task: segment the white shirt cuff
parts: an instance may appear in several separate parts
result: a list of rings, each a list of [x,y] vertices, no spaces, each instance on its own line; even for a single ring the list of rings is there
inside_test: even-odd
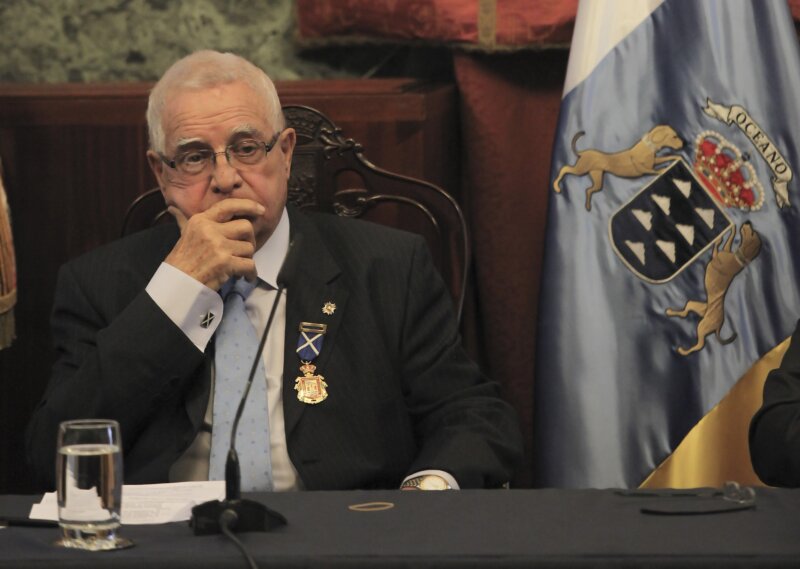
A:
[[[219,294],[168,263],[162,262],[146,287],[146,291],[161,309],[184,333],[202,353],[205,349],[221,320],[223,311],[223,303]]]
[[[422,471],[416,472],[406,477],[403,481],[403,483],[410,479],[426,475],[435,475],[440,477],[446,480],[451,489],[457,490],[460,489],[458,484],[452,475],[444,471],[436,470],[424,470]]]

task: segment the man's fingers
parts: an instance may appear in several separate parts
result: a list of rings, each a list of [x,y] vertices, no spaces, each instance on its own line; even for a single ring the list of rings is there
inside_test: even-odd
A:
[[[234,240],[229,243],[229,251],[232,256],[244,258],[252,258],[255,252],[255,244],[249,241],[244,241]]]
[[[265,208],[260,204],[252,200],[239,198],[229,198],[218,202],[206,210],[203,214],[212,220],[221,223],[229,221],[235,218],[252,218],[260,216],[265,212]]]
[[[230,262],[231,271],[233,276],[243,277],[250,281],[255,281],[257,278],[257,272],[255,263],[252,258],[233,257]]]
[[[181,232],[183,232],[188,221],[186,216],[174,205],[170,205],[167,210],[175,219],[178,225]]]
[[[255,246],[255,235],[253,225],[249,220],[243,219],[237,219],[219,225],[220,234],[227,239],[230,240],[240,241],[249,243]]]
[[[215,204],[203,212],[193,215],[188,219],[174,206],[169,208],[170,213],[175,217],[181,227],[181,238],[165,260],[171,264],[212,289],[216,288],[231,276],[242,276],[249,279],[255,279],[257,275],[253,256],[256,246],[252,219],[264,213],[265,208],[256,202],[248,199],[229,198]]]

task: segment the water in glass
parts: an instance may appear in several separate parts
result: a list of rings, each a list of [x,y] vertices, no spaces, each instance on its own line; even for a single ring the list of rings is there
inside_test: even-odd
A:
[[[115,421],[92,420],[63,422],[60,429],[56,464],[59,522],[64,536],[57,544],[66,547],[91,550],[103,550],[118,549],[120,545],[130,543],[115,535],[120,523],[123,467],[119,441],[119,427]]]

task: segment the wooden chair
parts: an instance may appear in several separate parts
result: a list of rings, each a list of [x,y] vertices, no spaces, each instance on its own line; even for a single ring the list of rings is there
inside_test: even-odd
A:
[[[462,315],[465,289],[470,257],[468,230],[461,208],[449,194],[434,184],[386,171],[374,165],[364,157],[361,145],[343,135],[341,129],[319,111],[305,106],[287,105],[283,107],[288,125],[296,130],[297,137],[288,189],[288,201],[298,207],[330,212],[347,217],[357,217],[420,234],[427,240],[434,261],[453,297],[459,323]],[[168,215],[159,188],[154,188],[141,195],[128,207],[123,223],[122,236],[172,218]]]

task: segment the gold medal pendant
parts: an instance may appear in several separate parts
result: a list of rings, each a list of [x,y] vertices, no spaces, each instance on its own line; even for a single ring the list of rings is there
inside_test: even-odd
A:
[[[296,378],[295,387],[298,400],[307,404],[317,404],[323,401],[328,397],[327,389],[327,384],[322,375],[315,375],[316,366],[309,362],[304,362],[300,367],[300,371],[303,372],[304,376]]]

